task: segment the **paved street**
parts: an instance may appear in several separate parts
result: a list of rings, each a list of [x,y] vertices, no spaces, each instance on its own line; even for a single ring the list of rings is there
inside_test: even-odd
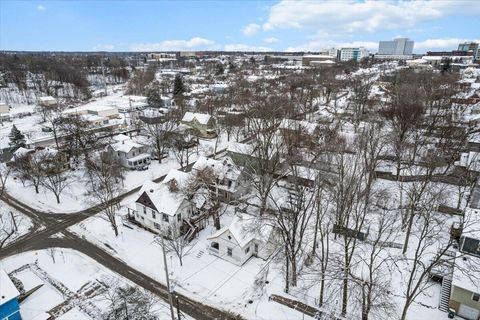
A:
[[[33,229],[27,234],[0,250],[0,259],[24,252],[58,247],[72,249],[82,253],[88,256],[112,271],[128,279],[143,288],[155,294],[168,303],[168,294],[165,286],[139,271],[132,268],[122,261],[100,248],[68,231],[68,228],[100,212],[102,208],[98,205],[72,214],[54,214],[37,210],[17,200],[8,194],[4,194],[1,200],[10,206],[29,217],[33,223]],[[230,313],[198,302],[178,293],[180,310],[193,318],[202,320],[219,319],[242,319]],[[139,186],[115,198],[113,202],[119,202],[124,198],[139,191]],[[57,233],[62,233],[62,238],[51,238]],[[158,183],[164,179],[165,175],[154,180]],[[186,170],[191,169],[191,163]]]

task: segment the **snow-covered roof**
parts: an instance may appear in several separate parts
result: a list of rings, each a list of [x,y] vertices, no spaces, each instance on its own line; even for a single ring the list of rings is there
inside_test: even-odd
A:
[[[131,138],[124,134],[119,134],[114,136],[113,135],[113,140],[117,141],[118,142],[129,140],[131,139]]]
[[[33,149],[23,148],[25,147],[20,147],[14,152],[14,156],[18,158],[18,157],[22,157],[28,154],[29,153],[34,151]]]
[[[159,213],[164,213],[170,216],[174,216],[183,202],[184,198],[182,194],[178,192],[170,192],[168,185],[161,183],[157,184],[152,181],[146,181],[140,190],[139,194],[141,195],[145,192],[148,196]]]
[[[93,122],[98,121],[102,121],[106,119],[105,117],[100,116],[92,114],[81,114],[80,116],[86,121]]]
[[[473,280],[480,278],[480,274],[474,274],[477,273],[475,266],[480,263],[480,258],[472,255],[464,255],[464,257],[459,258],[455,259],[455,264],[453,276],[452,280],[452,284],[456,286],[476,293],[480,293],[480,282]],[[467,275],[466,270],[469,270]]]
[[[464,215],[464,226],[462,231],[462,235],[472,238],[476,239],[480,239],[480,210],[472,208],[466,208]]]
[[[54,97],[50,96],[42,96],[44,97],[40,97],[39,96],[38,101],[43,102],[54,102],[57,100]]]
[[[253,152],[254,147],[252,145],[248,144],[234,142],[230,142],[227,147],[227,151],[233,152],[235,153],[251,155]]]
[[[318,170],[316,169],[311,168],[303,166],[293,166],[293,168],[291,172],[291,175],[296,176],[296,177],[308,180],[314,180],[318,173]]]
[[[0,306],[9,301],[19,296],[21,294],[20,293],[15,286],[7,274],[3,269],[0,269]]]
[[[211,118],[211,116],[207,114],[199,113],[186,112],[183,118],[182,117],[182,121],[186,122],[190,122],[194,120],[192,119],[196,119],[200,124],[207,124]]]
[[[33,318],[32,320],[46,320],[51,319],[51,315],[46,312],[42,312],[40,313]]]
[[[128,153],[133,149],[138,149],[142,147],[143,146],[139,144],[130,139],[126,140],[122,140],[116,143],[110,145],[113,150],[117,152],[121,152]]]
[[[138,155],[131,158],[128,158],[129,161],[133,162],[141,160],[150,158],[151,156],[151,155],[146,153],[142,153]]]
[[[312,64],[335,64],[336,62],[332,60],[324,60],[322,61],[315,61],[309,62]]]
[[[218,179],[222,180],[223,178],[227,178],[234,181],[237,180],[241,173],[242,168],[234,164],[230,158],[226,157],[221,160],[217,160],[200,156],[196,161],[192,168],[192,169],[197,170],[202,170],[206,168],[210,168]]]
[[[302,120],[287,119],[283,119],[279,126],[280,129],[298,130],[300,131],[301,130],[309,134],[313,134],[316,128],[317,128],[317,124]]]
[[[187,182],[188,178],[189,178],[189,174],[185,172],[181,171],[177,169],[171,169],[167,174],[164,179],[163,182],[166,183],[174,179],[176,180],[179,185],[182,185]]]
[[[206,239],[211,240],[217,238],[221,235],[227,231],[229,231],[235,239],[239,246],[243,247],[253,240],[267,241],[273,228],[268,225],[264,225],[264,224],[259,227],[255,224],[255,218],[245,215],[241,216],[238,216],[233,219],[230,225],[219,230]]]
[[[309,55],[304,55],[303,58],[314,59],[332,59],[335,58],[329,55],[317,55],[311,54]]]

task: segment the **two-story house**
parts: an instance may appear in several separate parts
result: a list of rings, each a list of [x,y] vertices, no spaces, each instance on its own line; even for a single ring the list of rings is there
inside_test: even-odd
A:
[[[119,135],[114,138],[116,142],[111,144],[106,147],[106,151],[112,159],[117,159],[125,167],[130,169],[134,169],[150,164],[151,160],[151,156],[149,152],[147,147],[140,144],[134,141],[130,138],[124,135]]]
[[[188,231],[192,218],[196,218],[203,213],[202,208],[204,202],[196,200],[195,197],[191,198],[182,191],[182,189],[189,179],[189,174],[172,168],[161,183],[155,183],[151,181],[146,181],[138,193],[138,197],[135,202],[135,209],[133,213],[130,213],[130,217],[143,226],[157,233],[161,233],[165,235],[181,235]]]
[[[13,153],[12,163],[13,162],[15,166],[20,167],[23,165],[27,165],[32,159],[35,164],[41,171],[46,176],[60,172],[63,172],[70,169],[70,163],[69,158],[66,152],[57,150],[57,149],[49,147],[39,147],[35,149],[29,149],[21,147]]]
[[[243,168],[233,163],[233,161],[228,157],[217,160],[200,156],[192,167],[192,172],[198,172],[206,169],[211,171],[214,176],[215,181],[212,181],[210,188],[215,191],[215,195],[220,201],[229,202],[238,198],[246,192],[246,178],[243,172]]]
[[[212,138],[216,136],[215,127],[215,121],[213,117],[208,114],[188,112],[187,111],[181,121],[183,124],[187,125],[192,128],[195,133],[202,137],[208,138]]]

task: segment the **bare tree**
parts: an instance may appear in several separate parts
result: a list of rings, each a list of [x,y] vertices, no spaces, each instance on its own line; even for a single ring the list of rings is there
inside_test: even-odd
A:
[[[109,222],[114,232],[115,236],[118,236],[118,228],[116,220],[116,217],[118,209],[118,204],[115,200],[120,193],[121,189],[121,185],[119,182],[123,179],[124,169],[122,165],[116,161],[105,156],[98,156],[94,158],[86,160],[87,174],[89,178],[88,191],[89,196],[96,202],[98,202],[101,209],[104,214],[105,219]]]
[[[161,123],[147,124],[145,128],[152,141],[152,145],[159,163],[161,163],[164,155],[168,150],[173,143],[174,139],[175,130],[177,127],[176,123],[170,119],[165,119],[167,120]]]
[[[193,146],[198,143],[190,132],[186,132],[186,133],[175,135],[173,143],[173,152],[181,168],[187,167],[190,163],[190,159],[194,151]]]
[[[0,163],[0,198],[2,197],[6,188],[6,183],[10,175],[11,171],[11,167],[10,167],[3,163]]]
[[[179,225],[175,222],[173,225],[166,230],[163,230],[161,236],[164,236],[164,241],[165,251],[172,254],[176,255],[179,260],[180,266],[183,266],[183,258],[190,252],[187,250],[188,243],[189,243],[185,235],[181,234]]]
[[[151,293],[133,286],[121,286],[115,278],[107,278],[102,280],[101,283],[105,288],[104,292],[99,296],[99,300],[103,301],[106,305],[101,319],[108,320],[125,320],[134,319],[155,320],[160,318],[160,312],[157,308],[159,300]]]
[[[212,218],[215,226],[218,231],[221,227],[219,209],[220,211],[220,204],[218,192],[218,180],[214,172],[211,168],[207,167],[200,170],[196,170],[190,177],[183,191],[190,198],[196,197],[201,199],[205,202],[204,206],[208,211],[209,214]]]
[[[347,313],[349,290],[349,283],[353,258],[358,246],[362,233],[365,233],[366,216],[367,210],[363,209],[366,204],[364,197],[365,193],[365,171],[360,154],[351,154],[347,153],[347,144],[339,145],[338,153],[334,158],[334,164],[338,173],[332,187],[332,196],[334,208],[334,224],[333,228],[336,239],[339,234],[338,244],[341,248],[336,258],[338,261],[338,276],[342,283],[342,316]]]
[[[315,199],[315,192],[304,187],[298,183],[294,183],[287,186],[288,190],[278,191],[285,194],[279,196],[270,194],[269,198],[273,204],[274,208],[266,211],[262,218],[265,219],[279,230],[283,241],[286,263],[286,272],[285,291],[288,292],[290,286],[297,286],[298,264],[305,249],[305,243],[307,232],[311,226],[311,221],[313,217],[313,211]],[[298,167],[292,166],[292,175],[298,176]]]
[[[45,178],[45,174],[42,170],[41,164],[44,160],[42,155],[29,152],[16,156],[16,160],[14,163],[14,170],[22,181],[24,184],[26,179],[31,182],[34,187],[37,194],[39,193],[39,188]]]
[[[57,203],[60,203],[60,196],[63,191],[71,184],[72,180],[72,174],[68,171],[63,169],[63,164],[62,167],[58,167],[50,169],[48,173],[41,182],[41,185],[45,187],[46,189],[51,191],[55,196]]]
[[[449,229],[445,227],[444,221],[445,217],[437,211],[438,204],[444,195],[444,190],[440,189],[430,188],[422,194],[422,201],[419,201],[415,209],[417,212],[417,221],[412,227],[412,232],[415,236],[415,241],[411,250],[406,252],[404,257],[399,265],[399,271],[402,275],[403,282],[404,286],[403,291],[405,299],[402,310],[401,319],[406,320],[408,310],[417,297],[430,287],[432,283],[428,281],[431,273],[436,266],[440,266],[449,259],[454,260],[448,257],[449,250],[453,249],[454,242],[449,235]]]
[[[397,237],[400,231],[397,210],[390,203],[391,194],[384,190],[376,194],[376,202],[374,206],[370,206],[373,212],[369,216],[369,221],[371,226],[367,241],[360,244],[354,260],[351,276],[352,280],[360,294],[355,296],[355,300],[361,305],[361,320],[367,320],[373,317],[375,319],[382,319],[394,313],[396,309],[396,305],[391,299],[390,295],[391,287],[391,280],[390,271],[394,263],[394,258],[390,253],[388,248]]]
[[[7,212],[2,210],[0,212],[0,249],[13,237],[18,230],[19,217],[16,215],[11,211]]]

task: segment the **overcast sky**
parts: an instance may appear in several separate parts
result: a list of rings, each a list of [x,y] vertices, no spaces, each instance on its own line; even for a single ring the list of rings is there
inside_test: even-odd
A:
[[[462,1],[439,0],[433,1],[250,1],[102,1],[20,1],[0,0],[0,50],[71,51],[164,51],[168,50],[301,51],[317,51],[323,48],[346,45],[364,46],[373,52],[377,52],[379,40],[388,40],[401,36],[415,40],[414,52],[420,53],[430,50],[455,50],[459,42],[470,40],[480,41],[480,0]]]

